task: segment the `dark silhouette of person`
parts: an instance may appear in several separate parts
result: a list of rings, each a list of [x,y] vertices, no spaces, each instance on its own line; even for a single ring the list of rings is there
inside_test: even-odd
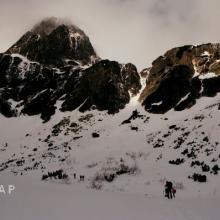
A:
[[[172,199],[173,197],[173,192],[172,191],[173,187],[173,183],[169,181],[166,181],[165,188],[165,197],[169,198],[167,199]]]

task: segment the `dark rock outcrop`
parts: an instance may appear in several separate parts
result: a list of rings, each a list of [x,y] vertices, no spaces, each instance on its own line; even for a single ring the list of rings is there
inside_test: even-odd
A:
[[[141,95],[140,96],[140,100],[147,111],[154,113],[164,113],[173,108],[178,111],[189,108],[195,104],[197,99],[203,96],[215,96],[220,90],[220,67],[219,63],[220,55],[220,44],[206,44],[198,46],[184,46],[170,50],[153,62],[148,74],[146,86]],[[213,75],[209,76],[211,72]]]
[[[12,47],[8,49],[7,53],[18,53],[26,57],[30,60],[39,62],[42,64],[52,65],[59,66],[66,64],[70,60],[75,60],[83,64],[91,63],[94,59],[98,59],[98,58],[91,44],[89,39],[84,32],[75,25],[62,23],[62,22],[55,18],[50,18],[41,22],[37,25],[30,31],[24,34]]]
[[[11,109],[11,105],[5,100],[1,98],[0,99],[0,113],[6,117],[11,117],[16,116],[16,111]]]
[[[85,111],[89,109],[93,106],[97,107],[98,110],[108,110],[109,113],[115,113],[124,108],[129,101],[130,97],[128,92],[131,91],[131,93],[135,94],[139,91],[141,87],[140,82],[140,78],[135,67],[131,64],[127,64],[123,66],[116,62],[107,60],[102,60],[91,67],[83,71],[81,79],[75,86],[72,85],[72,81],[67,82],[66,87],[71,89],[66,98],[62,106],[62,111],[69,110],[73,110],[80,106],[79,111]]]

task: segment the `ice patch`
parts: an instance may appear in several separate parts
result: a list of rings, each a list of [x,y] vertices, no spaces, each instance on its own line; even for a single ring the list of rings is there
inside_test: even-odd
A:
[[[190,94],[189,92],[187,95],[186,95],[182,98],[181,99],[177,104],[177,106],[182,102],[186,100],[187,100],[187,99]]]
[[[16,57],[20,58],[22,60],[20,64],[18,66],[19,74],[22,79],[26,78],[25,77],[25,73],[30,70],[30,65],[34,63],[38,63],[39,62],[35,62],[31,61],[26,57],[19,54],[11,54],[11,57],[14,59]]]
[[[161,101],[159,102],[151,104],[154,106],[158,106],[162,104],[164,102]]]
[[[202,56],[210,56],[210,53],[208,51],[204,51],[201,55]]]
[[[199,76],[199,79],[204,79],[213,78],[217,76],[216,74],[212,72],[209,72],[205,74]]]

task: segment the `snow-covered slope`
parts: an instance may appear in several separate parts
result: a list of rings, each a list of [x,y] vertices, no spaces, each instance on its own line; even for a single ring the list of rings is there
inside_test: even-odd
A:
[[[220,100],[219,95],[214,98],[203,98],[192,108],[183,112],[170,111],[162,115],[149,114],[144,111],[134,97],[124,110],[115,115],[108,115],[107,113],[94,110],[84,114],[77,111],[67,113],[57,112],[49,122],[44,124],[37,116],[27,117],[23,116],[15,118],[7,119],[1,116],[1,153],[0,157],[1,161],[0,168],[2,173],[12,172],[16,175],[34,176],[39,182],[43,175],[61,169],[68,175],[68,180],[63,181],[52,178],[46,178],[45,181],[52,182],[79,183],[91,188],[101,189],[107,191],[122,191],[128,193],[147,195],[151,197],[162,196],[163,188],[166,179],[174,181],[178,189],[178,196],[185,197],[214,194],[219,195],[218,186],[220,182],[219,176],[211,172],[214,165],[219,165],[220,158],[219,135],[220,125],[218,119],[220,115],[218,108]],[[207,183],[201,183],[195,182],[190,178],[194,173],[205,174],[207,178]],[[129,124],[122,122],[129,118],[135,109],[139,111],[137,119],[131,119]],[[175,161],[179,158],[184,160],[179,165],[171,164],[171,160]],[[205,172],[201,171],[204,165],[209,165],[210,171]],[[205,162],[204,164],[191,166],[193,161]],[[85,181],[79,182],[79,175],[85,175]]]
[[[1,219],[8,220],[16,219],[17,220],[37,220],[41,219],[54,220],[61,220],[59,219],[70,220],[74,219],[81,220],[112,220],[116,219],[127,220],[132,220],[136,219],[141,220],[149,219],[162,220],[166,219],[173,220],[218,220],[220,215],[219,206],[220,201],[218,197],[212,195],[207,198],[198,198],[200,199],[190,198],[185,199],[181,198],[177,198],[174,200],[168,200],[161,198],[148,198],[144,196],[128,195],[120,193],[116,194],[115,193],[103,192],[102,193],[88,190],[76,184],[68,185],[48,184],[36,182],[25,177],[20,178],[18,177],[15,178],[4,176],[3,181],[4,185],[14,183],[16,187],[14,194],[5,196],[3,199],[1,197],[0,207]],[[2,175],[0,175],[1,181],[2,179]]]
[[[211,167],[215,164],[219,164],[219,158],[220,150],[218,145],[219,123],[220,112],[218,108],[220,97],[219,95],[214,98],[203,98],[192,108],[183,112],[170,111],[163,115],[146,114],[138,102],[137,97],[133,97],[125,109],[115,115],[109,115],[95,110],[84,114],[77,111],[66,113],[58,111],[48,123],[44,123],[36,116],[31,117],[23,116],[7,119],[0,115],[1,130],[0,179],[3,185],[14,184],[17,189],[10,195],[1,195],[0,212],[3,220],[16,219],[20,220],[33,219],[81,219],[85,220],[90,219],[168,219],[173,220],[182,219],[218,220],[220,214],[219,210],[220,194],[219,188],[220,176],[207,172],[207,183],[201,183],[195,182],[187,177],[195,173],[203,173],[200,166],[191,167],[191,162],[196,160],[203,161]],[[173,181],[177,189],[177,199],[168,202],[163,193],[164,184],[167,179]],[[69,176],[65,180],[52,177],[41,180],[43,175],[61,169]],[[196,158],[180,154],[187,148],[190,152],[194,146]],[[137,119],[130,119],[130,124],[122,123],[128,119],[137,108],[139,115]],[[179,165],[173,165],[168,162],[178,158],[184,158],[185,162]],[[80,182],[79,175],[85,175],[85,180]],[[110,181],[111,174],[114,174],[114,179]],[[207,136],[209,141],[203,139]],[[180,139],[184,140],[176,144]]]

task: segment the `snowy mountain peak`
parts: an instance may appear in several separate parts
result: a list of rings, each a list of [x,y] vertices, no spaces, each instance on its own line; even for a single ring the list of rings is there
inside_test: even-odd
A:
[[[24,34],[13,46],[8,49],[7,53],[14,54],[12,53],[17,53],[21,54],[29,59],[33,61],[37,61],[43,64],[50,65],[64,65],[66,60],[72,60],[77,61],[84,65],[89,63],[94,62],[94,58],[99,59],[88,37],[81,29],[76,26],[65,21],[54,18],[49,18],[42,21],[38,24],[34,26],[32,30]]]
[[[18,116],[22,114],[33,115],[40,114],[43,121],[48,121],[51,116],[55,114],[57,107],[57,102],[61,101],[60,111],[72,111],[76,109],[80,111],[87,111],[95,108],[99,110],[105,110],[109,113],[115,113],[124,108],[130,100],[130,94],[137,95],[141,89],[140,78],[136,68],[133,64],[128,64],[122,65],[115,61],[101,60],[96,54],[87,36],[81,29],[74,25],[55,18],[51,18],[42,21],[31,30],[24,34],[6,53],[0,54],[0,68],[1,72],[0,79],[0,113],[7,117]]]
[[[64,26],[68,28],[69,29],[76,31],[82,31],[77,26],[71,23],[72,22],[66,19],[64,19],[53,17],[49,17],[51,18],[46,18],[41,21],[35,25],[34,26],[31,31],[37,34],[42,35],[48,35],[54,30],[58,27],[60,26]]]

